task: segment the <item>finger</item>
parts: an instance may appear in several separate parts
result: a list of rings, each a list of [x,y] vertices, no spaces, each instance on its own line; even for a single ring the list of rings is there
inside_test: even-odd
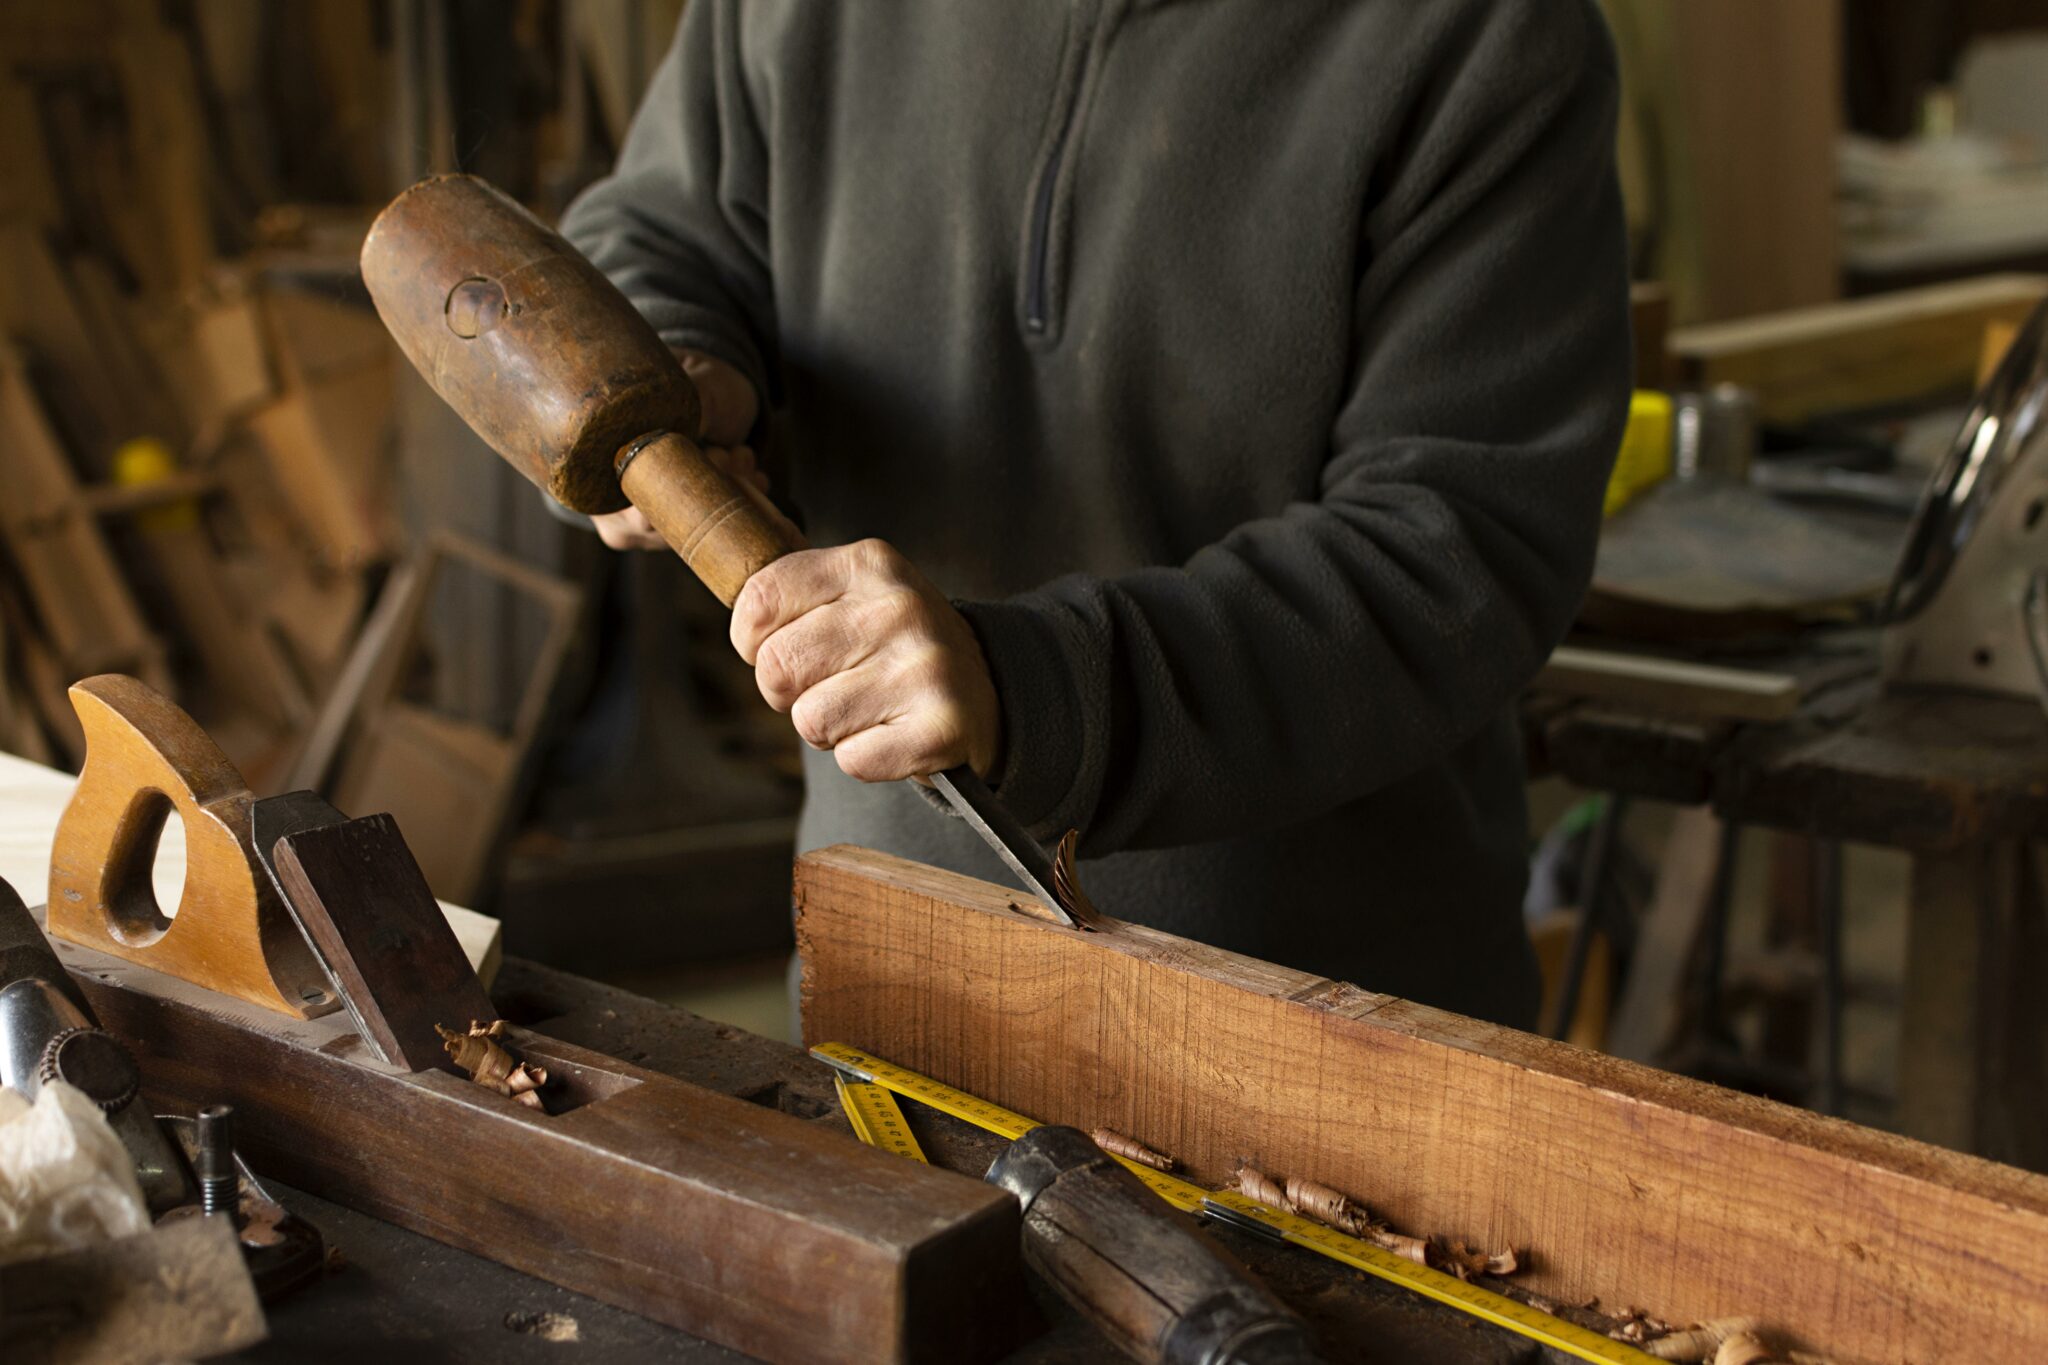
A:
[[[618,551],[644,547],[646,537],[651,531],[635,527],[630,519],[622,513],[593,517],[593,526],[602,542],[609,548]]]
[[[859,569],[854,547],[835,547],[826,549],[797,551],[784,556],[755,573],[744,585],[734,603],[728,637],[741,658],[751,665],[757,664],[760,648],[772,635],[800,617],[843,596]]]
[[[842,597],[810,611],[774,633],[758,647],[755,665],[757,686],[770,706],[777,711],[790,711],[799,699],[825,682],[859,667],[872,657],[877,647],[888,637],[875,623],[876,614]]]
[[[676,353],[683,369],[696,386],[700,406],[699,440],[728,446],[742,440],[754,424],[759,412],[759,399],[751,382],[733,366],[705,353],[684,349]]]
[[[815,749],[829,751],[848,738],[884,724],[896,716],[884,683],[871,663],[828,678],[806,690],[788,711],[793,725],[806,744]]]
[[[839,769],[860,782],[885,782],[926,776],[960,764],[964,756],[954,752],[933,725],[931,713],[912,713],[868,728],[839,741],[832,750]]]

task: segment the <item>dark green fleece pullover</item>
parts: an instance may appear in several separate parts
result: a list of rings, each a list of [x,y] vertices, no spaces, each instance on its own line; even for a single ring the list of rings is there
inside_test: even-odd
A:
[[[750,374],[774,412],[770,466],[818,544],[882,536],[956,598],[981,639],[1001,700],[1006,740],[997,790],[1042,835],[1080,828],[1084,884],[1104,911],[1239,951],[1471,1014],[1528,1025],[1538,988],[1519,913],[1527,822],[1511,702],[1571,620],[1590,572],[1602,492],[1626,409],[1630,361],[1623,226],[1611,156],[1617,85],[1607,37],[1589,0],[895,0],[693,0],[611,175],[573,205],[564,228],[673,343],[716,353]],[[1005,872],[961,822],[940,819],[908,784],[860,786],[812,754],[801,844],[853,841],[1000,881]]]

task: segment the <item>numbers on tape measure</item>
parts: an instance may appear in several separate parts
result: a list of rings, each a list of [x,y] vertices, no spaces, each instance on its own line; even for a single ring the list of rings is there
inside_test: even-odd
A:
[[[1041,1125],[1007,1109],[975,1097],[842,1044],[824,1044],[810,1049],[813,1056],[893,1091],[1012,1140]]]
[[[874,1083],[850,1080],[842,1073],[835,1072],[834,1081],[842,1106],[856,1134],[866,1144],[920,1162],[928,1161],[911,1131],[901,1109],[888,1089]]]
[[[1596,1365],[1654,1365],[1654,1358],[1639,1349],[1293,1213],[1268,1207],[1234,1190],[1213,1191],[1119,1156],[1117,1160],[1158,1196],[1177,1208],[1200,1215],[1206,1206],[1221,1206],[1238,1220],[1261,1224],[1287,1241]],[[870,1131],[899,1131],[917,1160],[925,1160],[889,1091],[1013,1140],[1039,1125],[1036,1121],[844,1044],[830,1043],[813,1047],[810,1053],[834,1067],[842,1102],[857,1133],[870,1145],[889,1146]],[[874,1089],[894,1114],[894,1130],[854,1111],[859,1104],[870,1116],[880,1108],[856,1093]]]

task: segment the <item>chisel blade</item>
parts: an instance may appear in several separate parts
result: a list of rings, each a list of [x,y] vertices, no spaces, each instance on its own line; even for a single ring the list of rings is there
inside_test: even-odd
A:
[[[1017,876],[1024,888],[1042,904],[1056,922],[1072,927],[1083,927],[1055,893],[1056,875],[1052,858],[1041,844],[1027,832],[980,777],[964,764],[929,776],[932,785]]]

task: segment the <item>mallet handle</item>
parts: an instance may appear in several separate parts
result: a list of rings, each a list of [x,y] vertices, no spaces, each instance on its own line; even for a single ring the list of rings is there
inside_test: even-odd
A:
[[[730,609],[744,584],[761,568],[800,546],[762,497],[714,467],[695,443],[675,432],[663,432],[629,445],[620,452],[618,474],[621,490],[721,602]]]

